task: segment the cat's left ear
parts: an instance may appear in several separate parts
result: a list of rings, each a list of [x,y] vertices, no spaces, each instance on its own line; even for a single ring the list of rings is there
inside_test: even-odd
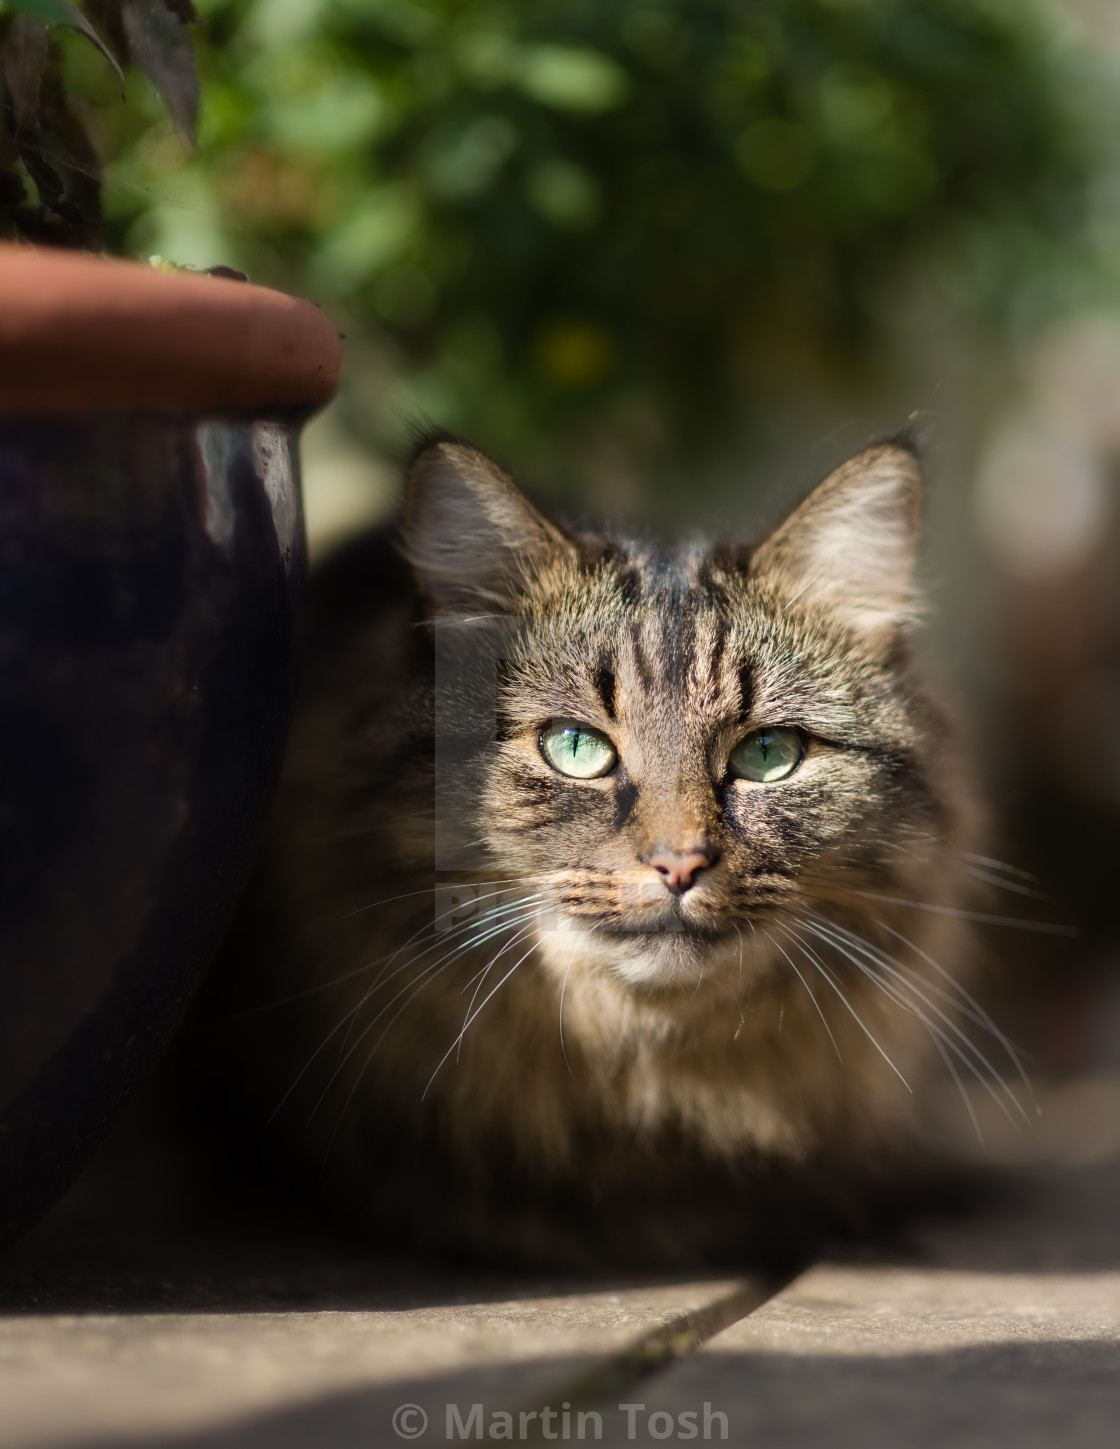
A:
[[[887,635],[914,617],[913,574],[921,522],[922,474],[915,453],[900,443],[873,446],[846,462],[822,483],[752,552],[750,573],[775,587],[783,597],[821,606],[855,632],[866,637]]]
[[[530,581],[563,555],[575,555],[575,547],[565,534],[532,505],[509,476],[481,452],[460,440],[439,436],[419,448],[409,469],[403,527],[406,554],[423,590],[438,609],[508,607]]]

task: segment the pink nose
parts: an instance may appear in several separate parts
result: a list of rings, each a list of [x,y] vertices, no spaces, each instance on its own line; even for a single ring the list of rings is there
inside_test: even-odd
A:
[[[647,858],[647,863],[660,873],[668,890],[676,895],[682,894],[691,888],[700,872],[711,866],[714,857],[709,853],[700,851],[682,852],[657,848]]]

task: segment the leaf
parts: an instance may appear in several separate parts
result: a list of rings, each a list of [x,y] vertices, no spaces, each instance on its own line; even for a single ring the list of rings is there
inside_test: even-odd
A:
[[[40,21],[47,25],[58,25],[77,30],[86,37],[111,64],[121,82],[123,94],[124,76],[119,63],[85,16],[67,0],[0,0],[0,14],[8,11],[17,12]]]
[[[39,128],[40,91],[48,54],[48,33],[46,24],[21,12],[12,26],[3,53],[3,79],[16,130],[28,130],[36,134]]]
[[[100,244],[100,162],[81,121],[69,108],[58,57],[49,53],[40,93],[39,131],[33,132],[24,127],[16,136],[20,156],[39,193],[40,204],[47,215],[42,232],[42,239],[66,240],[66,244],[96,250]]]
[[[129,47],[121,18],[119,0],[80,0],[81,9],[121,65],[126,69],[129,62]]]
[[[162,93],[175,120],[187,140],[193,143],[197,118],[199,93],[190,35],[177,7],[175,13],[157,0],[125,0],[121,13],[133,58]]]
[[[80,31],[111,64],[121,83],[123,100],[124,75],[121,67],[113,53],[103,41],[85,16],[66,0],[57,0],[69,14],[71,19],[59,23],[66,24]]]

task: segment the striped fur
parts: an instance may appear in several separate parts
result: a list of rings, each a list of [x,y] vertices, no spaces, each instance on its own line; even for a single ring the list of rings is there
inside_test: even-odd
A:
[[[791,1251],[812,1227],[858,1211],[859,1187],[906,1143],[929,1060],[939,1052],[959,1077],[987,1078],[985,1020],[959,987],[967,958],[959,852],[973,844],[973,812],[945,717],[922,681],[908,642],[920,496],[918,465],[907,448],[883,444],[850,461],[760,543],[660,551],[605,534],[579,535],[539,514],[495,466],[467,445],[439,436],[419,449],[411,467],[402,565],[384,539],[366,540],[320,578],[317,639],[278,809],[236,945],[250,1003],[288,1002],[255,1016],[251,1053],[262,1107],[283,1103],[277,1122],[375,1230],[454,1250],[573,1261],[599,1256],[677,1261]],[[612,774],[586,781],[559,776],[542,757],[538,733],[554,718],[579,719],[611,737],[621,760]],[[771,786],[728,777],[730,751],[752,729],[780,725],[801,731],[807,752],[792,777]],[[713,862],[690,891],[674,897],[648,861],[654,848],[705,850]]]

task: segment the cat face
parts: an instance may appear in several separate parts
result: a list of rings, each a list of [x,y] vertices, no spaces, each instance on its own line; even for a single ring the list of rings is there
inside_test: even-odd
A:
[[[937,733],[908,666],[904,641],[919,504],[918,465],[901,446],[874,448],[845,466],[757,546],[657,552],[641,545],[567,534],[538,514],[492,464],[461,444],[440,440],[419,455],[413,471],[405,534],[423,589],[447,622],[478,701],[490,690],[492,727],[461,768],[457,804],[479,853],[477,869],[534,894],[555,960],[593,959],[638,986],[693,988],[701,975],[774,958],[804,911],[887,890],[896,897],[928,867],[947,809],[931,759]]]

